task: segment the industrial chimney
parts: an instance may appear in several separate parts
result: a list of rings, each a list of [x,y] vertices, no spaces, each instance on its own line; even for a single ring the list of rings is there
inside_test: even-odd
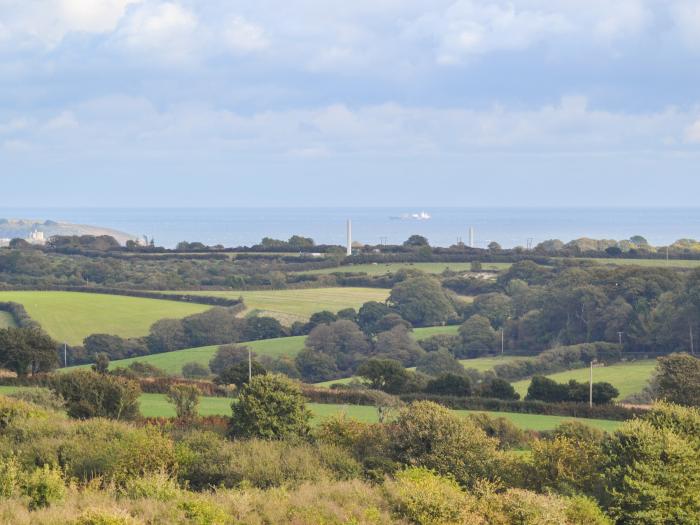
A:
[[[349,218],[347,221],[347,242],[346,255],[351,257],[352,253],[352,226],[351,221]]]

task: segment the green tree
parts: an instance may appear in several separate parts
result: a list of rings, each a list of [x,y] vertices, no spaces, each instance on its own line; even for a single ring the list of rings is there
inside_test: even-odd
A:
[[[656,367],[656,377],[657,391],[660,398],[678,404],[690,406],[700,406],[700,359],[694,357],[687,354],[676,353],[659,358]]]
[[[310,432],[309,424],[311,415],[305,405],[305,401],[299,386],[284,376],[272,375],[257,376],[248,384],[243,387],[237,401],[232,404],[233,415],[229,430],[232,437],[256,437],[266,439],[283,439],[292,437],[305,436]]]
[[[197,408],[199,404],[199,398],[201,391],[195,385],[180,384],[171,386],[166,396],[167,400],[175,406],[177,418],[185,420],[194,420],[197,416]]]
[[[467,397],[472,394],[471,380],[467,376],[451,373],[446,373],[429,380],[425,388],[425,392],[430,394],[441,395]]]
[[[465,370],[462,364],[446,349],[441,348],[436,351],[427,353],[418,360],[416,370],[421,373],[436,377],[446,374],[464,375]]]
[[[305,342],[306,347],[314,351],[332,357],[340,371],[350,371],[358,361],[363,359],[368,355],[371,348],[366,336],[354,322],[345,320],[341,320],[317,326],[310,332]]]
[[[480,294],[473,300],[473,306],[475,313],[483,316],[489,320],[494,327],[502,327],[508,319],[513,315],[513,307],[511,298],[505,294],[499,293]]]
[[[80,370],[72,372],[54,375],[49,387],[66,401],[68,415],[75,418],[84,419],[95,417],[102,417],[114,419],[133,419],[139,416],[139,408],[138,399],[141,391],[137,382],[121,377],[84,370]]]
[[[488,319],[480,315],[474,314],[459,327],[459,334],[461,339],[461,343],[457,349],[458,357],[466,357],[470,358],[477,357],[493,352],[496,345],[497,336]]]
[[[209,368],[199,363],[195,362],[188,362],[183,365],[181,370],[183,377],[191,379],[195,379],[206,378],[209,374]]]
[[[472,421],[458,416],[446,408],[431,402],[421,401],[415,402],[399,411],[392,430],[392,445],[394,458],[403,464],[424,467],[442,475],[449,475],[465,487],[471,487],[478,480],[497,479],[501,470],[501,457],[497,449],[497,440],[490,438]]]
[[[209,369],[215,374],[219,374],[225,370],[241,362],[247,362],[249,357],[249,348],[248,346],[232,344],[219,346],[214,356],[209,362]],[[256,358],[254,351],[251,355],[252,359]]]
[[[406,370],[400,362],[390,359],[379,359],[373,358],[366,361],[360,365],[357,371],[357,375],[365,380],[372,389],[379,390],[392,394],[399,394],[405,392],[406,388],[410,381],[410,372]]]
[[[34,374],[42,372],[47,372],[55,368],[58,363],[56,343],[46,334],[38,328],[12,328],[0,329],[0,365],[13,371],[20,377],[25,377],[29,373]]]
[[[698,523],[700,516],[700,464],[697,460],[698,450],[686,439],[667,428],[657,428],[647,421],[634,419],[626,422],[605,442],[604,451],[607,460],[604,472],[606,495],[604,501],[609,514],[619,523],[645,525]]]
[[[252,361],[250,364],[250,369],[247,361],[242,361],[225,369],[215,378],[215,382],[219,384],[230,385],[232,384],[239,388],[248,383],[249,379],[249,375],[255,376],[264,375],[268,372],[266,370],[261,364],[256,361]]]
[[[405,319],[415,326],[428,326],[442,324],[456,317],[456,310],[439,281],[432,277],[423,275],[405,280],[395,285],[392,290],[388,301],[399,313]]]
[[[276,318],[261,316],[254,316],[248,318],[244,329],[242,338],[247,341],[251,341],[258,340],[276,338],[286,336],[285,331],[280,322]]]
[[[100,353],[96,355],[95,363],[92,366],[92,370],[98,373],[102,374],[106,374],[109,370],[110,361],[109,356],[105,353]]]
[[[403,246],[412,248],[429,247],[429,243],[427,239],[423,236],[414,234],[409,237],[405,242],[404,240]]]
[[[188,346],[195,347],[201,346],[232,343],[240,340],[247,321],[237,317],[238,311],[234,308],[215,307],[202,313],[189,316],[181,320]]]
[[[400,362],[405,366],[414,366],[417,362],[425,353],[406,328],[402,325],[398,325],[388,331],[378,333],[374,348],[375,357],[386,359],[392,359]]]
[[[181,320],[177,319],[162,319],[153,324],[150,329],[149,334],[146,338],[146,342],[149,352],[153,354],[167,352],[180,349],[187,348],[188,343]]]
[[[363,304],[358,311],[358,323],[363,332],[369,335],[374,335],[376,332],[376,326],[378,322],[388,314],[392,313],[390,308],[386,304],[375,301],[370,301]]]

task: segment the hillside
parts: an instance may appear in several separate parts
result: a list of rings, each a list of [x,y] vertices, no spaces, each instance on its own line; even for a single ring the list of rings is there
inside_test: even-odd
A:
[[[35,230],[43,233],[46,239],[55,235],[92,235],[96,236],[107,235],[114,237],[122,246],[126,241],[136,239],[135,235],[108,228],[48,220],[22,219],[14,219],[0,218],[0,238],[20,238],[24,239],[28,237],[31,232]]]

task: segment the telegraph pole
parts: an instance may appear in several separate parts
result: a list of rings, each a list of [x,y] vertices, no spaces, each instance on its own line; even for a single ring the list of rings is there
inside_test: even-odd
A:
[[[590,369],[589,390],[589,406],[592,407],[593,405],[593,367],[595,360],[596,359],[592,359],[590,363]]]
[[[64,341],[64,349],[63,347],[64,353],[64,367],[67,367],[67,345]]]
[[[622,349],[622,336],[624,332],[620,331],[618,331],[617,333],[618,335],[619,341],[619,345]]]
[[[249,384],[251,383],[252,379],[252,351],[249,345],[248,350],[248,356],[249,380]]]

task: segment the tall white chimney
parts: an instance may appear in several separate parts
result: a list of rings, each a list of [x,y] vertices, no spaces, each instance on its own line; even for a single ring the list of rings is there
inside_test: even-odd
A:
[[[346,255],[351,257],[352,253],[352,226],[351,221],[349,218],[347,221],[347,242]]]
[[[475,247],[475,241],[474,237],[475,237],[474,233],[474,229],[475,228],[471,227],[469,229],[469,242],[468,246],[472,248]]]

